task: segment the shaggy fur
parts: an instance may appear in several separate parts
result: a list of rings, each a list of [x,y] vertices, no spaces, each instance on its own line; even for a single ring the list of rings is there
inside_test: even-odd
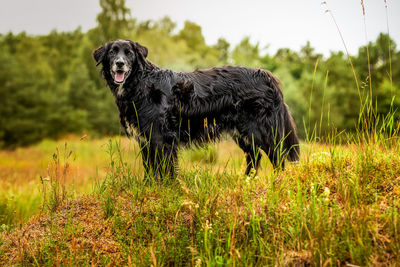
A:
[[[136,42],[121,40],[110,42],[94,51],[93,55],[97,65],[102,64],[102,73],[115,98],[120,114],[120,121],[128,136],[135,136],[141,146],[144,165],[147,172],[163,175],[174,175],[177,156],[177,146],[183,144],[199,144],[217,139],[224,132],[229,133],[246,155],[247,167],[245,173],[248,174],[253,166],[257,170],[261,157],[259,149],[264,150],[275,168],[284,167],[284,160],[298,161],[300,152],[294,123],[284,99],[278,80],[266,70],[227,66],[189,72],[178,72],[159,68],[146,59],[148,52],[147,48]]]

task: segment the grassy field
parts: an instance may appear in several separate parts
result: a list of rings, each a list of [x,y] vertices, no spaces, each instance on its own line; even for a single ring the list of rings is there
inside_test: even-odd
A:
[[[91,140],[71,136],[58,141],[50,140],[43,141],[37,145],[26,148],[19,148],[14,151],[0,151],[0,225],[13,226],[23,223],[42,208],[43,202],[43,188],[41,177],[47,184],[47,177],[54,175],[54,155],[59,154],[61,167],[67,164],[67,174],[64,183],[69,194],[76,195],[91,194],[96,181],[103,180],[109,166],[109,141],[118,142],[120,146],[120,151],[124,159],[135,171],[136,175],[144,175],[141,159],[137,143],[127,138],[99,139]],[[238,172],[245,164],[243,153],[235,144],[225,141],[216,146],[211,146],[207,149],[185,150],[181,152],[180,170],[190,169],[201,166],[216,166],[214,172],[229,166],[231,171]],[[268,166],[270,162],[265,162],[263,166]]]
[[[80,140],[76,137],[58,141],[45,140],[34,146],[26,148],[19,148],[14,151],[0,151],[0,225],[18,225],[26,220],[30,217],[38,212],[42,204],[42,186],[40,177],[45,178],[49,176],[49,168],[53,160],[53,154],[57,153],[57,148],[62,152],[73,150],[73,153],[69,160],[69,168],[66,183],[70,193],[91,193],[91,188],[92,180],[98,177],[103,177],[106,171],[107,161],[102,145],[106,144],[107,140]]]
[[[397,265],[400,261],[400,143],[396,138],[347,145],[307,143],[301,144],[302,154],[299,164],[289,164],[284,172],[275,173],[264,156],[261,169],[256,175],[244,176],[244,155],[232,141],[226,140],[203,149],[181,151],[179,175],[175,181],[143,181],[143,172],[136,142],[123,138],[91,140],[71,137],[61,141],[44,141],[32,147],[0,152],[0,173],[1,177],[0,204],[1,227],[0,242],[0,262],[19,265],[130,265],[301,265],[306,264],[327,266],[351,264],[360,265]]]

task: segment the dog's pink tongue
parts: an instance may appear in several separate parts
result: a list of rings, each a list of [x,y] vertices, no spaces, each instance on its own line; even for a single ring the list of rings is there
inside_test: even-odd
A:
[[[114,80],[117,82],[123,82],[124,80],[124,74],[123,72],[121,73],[118,72],[116,73],[115,74]]]

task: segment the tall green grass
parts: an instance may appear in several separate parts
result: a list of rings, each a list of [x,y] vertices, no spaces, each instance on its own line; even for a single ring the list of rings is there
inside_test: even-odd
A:
[[[122,263],[137,265],[280,265],[292,264],[333,265],[349,263],[360,265],[393,264],[399,260],[399,225],[400,161],[396,156],[400,149],[398,144],[389,148],[375,144],[363,146],[354,145],[350,147],[323,145],[311,147],[306,146],[303,150],[309,161],[303,160],[298,165],[290,165],[285,173],[271,172],[267,175],[250,177],[226,172],[215,173],[213,164],[203,169],[195,168],[180,174],[176,181],[167,180],[156,182],[149,180],[130,172],[129,166],[120,156],[112,157],[110,170],[105,181],[97,190],[105,216],[112,223],[115,236],[122,248]],[[109,143],[110,155],[118,155],[120,151],[119,143]]]

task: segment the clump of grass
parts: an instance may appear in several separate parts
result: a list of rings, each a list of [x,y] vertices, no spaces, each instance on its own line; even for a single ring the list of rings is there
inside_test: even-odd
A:
[[[138,181],[143,182],[143,179],[139,179],[139,175],[133,173],[133,169],[131,165],[124,161],[124,156],[122,152],[120,140],[114,140],[110,139],[107,144],[106,151],[109,158],[109,164],[105,178],[101,181],[95,181],[94,191],[99,197],[101,201],[105,217],[109,217],[113,216],[116,208],[115,203],[116,197],[115,193],[118,192],[133,189],[138,182]],[[138,152],[136,159],[140,157]]]
[[[19,226],[29,218],[36,215],[42,203],[42,198],[40,194],[36,192],[34,183],[31,182],[26,185],[30,188],[28,192],[24,187],[23,190],[18,190],[18,188],[13,188],[5,192],[1,192],[0,203],[0,232],[9,232],[17,226]]]
[[[198,147],[187,153],[190,155],[190,160],[193,162],[200,162],[208,164],[215,164],[217,160],[217,147],[212,143],[205,145],[201,147]]]
[[[363,89],[358,80],[356,72],[350,55],[348,51],[347,46],[339,26],[332,11],[329,8],[327,1],[320,3],[326,6],[325,12],[329,13],[336,27],[342,41],[353,75],[355,81],[360,102],[360,109],[358,123],[356,126],[357,131],[354,142],[359,143],[374,142],[395,136],[398,136],[399,132],[399,125],[394,120],[396,111],[396,107],[393,106],[393,97],[392,100],[391,107],[388,114],[379,114],[376,107],[374,105],[372,82],[373,76],[371,69],[368,36],[367,37],[366,11],[364,1],[360,2],[362,10],[362,14],[364,23],[364,30],[366,42],[366,50],[368,73],[368,94],[364,96],[362,93]],[[389,52],[389,77],[391,85],[391,94],[392,92],[392,72],[390,48],[390,38],[388,38]],[[388,17],[387,14],[387,1],[384,1],[385,5],[386,13],[387,30],[389,35]]]
[[[73,151],[69,149],[67,144],[65,141],[63,150],[60,152],[59,148],[56,148],[56,152],[53,153],[52,160],[47,167],[47,171],[48,177],[40,177],[42,186],[43,205],[42,208],[43,210],[47,209],[53,212],[67,199],[68,195],[66,188],[66,181],[70,165],[68,161],[72,159]]]

